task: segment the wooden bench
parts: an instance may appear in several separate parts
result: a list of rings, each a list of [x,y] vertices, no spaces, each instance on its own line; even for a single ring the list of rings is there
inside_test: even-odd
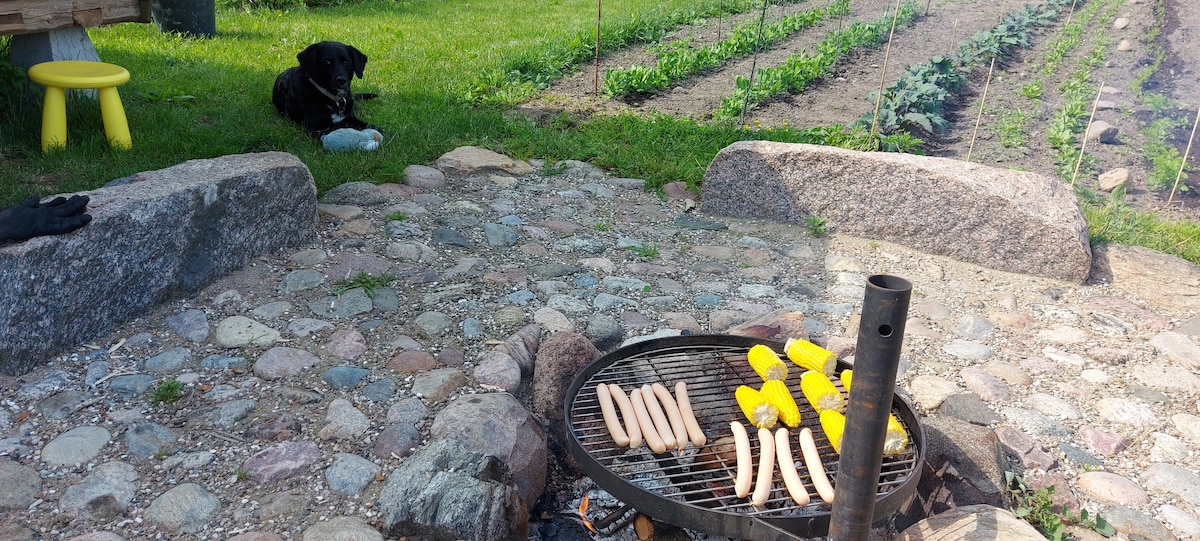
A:
[[[25,69],[42,62],[64,60],[100,61],[99,57],[91,43],[85,28],[123,22],[151,22],[151,0],[0,0],[0,35],[13,35],[10,47],[10,58],[13,63]]]

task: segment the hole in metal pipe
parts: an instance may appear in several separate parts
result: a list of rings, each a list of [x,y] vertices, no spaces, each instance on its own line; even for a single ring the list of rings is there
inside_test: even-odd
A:
[[[886,338],[892,336],[893,329],[891,325],[883,325],[879,327],[878,331],[881,336]]]

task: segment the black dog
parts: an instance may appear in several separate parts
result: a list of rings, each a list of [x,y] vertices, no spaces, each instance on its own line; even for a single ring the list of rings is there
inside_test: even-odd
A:
[[[273,90],[273,103],[278,112],[303,125],[310,135],[316,138],[340,128],[366,129],[375,127],[355,117],[353,100],[374,98],[374,94],[351,94],[351,81],[354,76],[362,78],[367,56],[352,46],[337,42],[324,41],[309,46],[297,55],[299,66],[287,69],[277,77]]]

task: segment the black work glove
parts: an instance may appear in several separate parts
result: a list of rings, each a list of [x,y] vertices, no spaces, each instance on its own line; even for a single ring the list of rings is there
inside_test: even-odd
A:
[[[0,241],[8,240],[22,241],[38,236],[68,233],[82,227],[91,221],[92,217],[85,213],[89,198],[85,196],[76,195],[69,198],[59,197],[42,205],[38,196],[34,195],[14,206],[0,211]]]

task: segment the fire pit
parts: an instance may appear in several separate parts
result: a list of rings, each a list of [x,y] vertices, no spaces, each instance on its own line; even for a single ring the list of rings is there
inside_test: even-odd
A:
[[[675,525],[720,536],[761,540],[787,540],[828,535],[832,508],[817,498],[804,507],[794,504],[776,470],[771,495],[766,504],[758,508],[733,493],[735,465],[721,439],[729,434],[730,421],[746,421],[734,398],[735,389],[742,383],[756,387],[762,382],[746,360],[749,347],[762,343],[782,353],[783,343],[730,335],[700,335],[654,339],[624,347],[608,354],[585,368],[572,382],[565,399],[566,436],[572,454],[585,473],[601,488],[644,514]],[[617,447],[604,424],[595,388],[598,383],[616,384],[626,390],[658,382],[672,389],[677,381],[685,381],[695,414],[708,439],[704,449],[687,448],[655,455],[645,446],[635,449]],[[909,402],[894,394],[891,410],[908,433],[908,446],[901,454],[884,456],[873,514],[876,521],[897,511],[915,491],[924,459],[924,434]],[[820,427],[818,415],[799,394],[800,370],[792,370],[786,379],[801,409],[803,427],[810,427],[816,437],[820,455],[831,481],[836,480],[839,460]],[[802,479],[810,494],[816,494],[807,468],[800,467]],[[759,457],[757,438],[751,438],[754,457]],[[839,361],[837,373],[850,366]],[[835,386],[844,391],[835,376]]]

